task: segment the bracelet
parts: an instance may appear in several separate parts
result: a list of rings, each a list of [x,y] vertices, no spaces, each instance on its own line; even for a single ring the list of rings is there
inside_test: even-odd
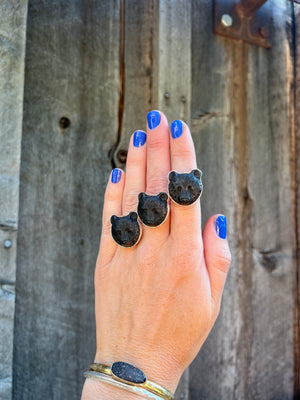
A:
[[[159,385],[147,379],[143,371],[130,364],[123,362],[114,362],[111,367],[105,364],[95,363],[91,364],[89,371],[84,372],[84,377],[104,382],[131,392],[142,395],[148,399],[161,400],[174,400],[174,395],[166,389]]]

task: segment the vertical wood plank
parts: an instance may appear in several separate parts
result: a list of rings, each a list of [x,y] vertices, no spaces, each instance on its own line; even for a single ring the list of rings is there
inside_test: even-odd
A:
[[[157,74],[154,80],[154,91],[157,101],[158,108],[165,112],[170,122],[175,119],[181,119],[190,122],[191,92],[191,50],[192,2],[188,2],[183,0],[160,0],[159,4],[158,29],[158,43],[156,56],[157,60]]]
[[[193,98],[192,106],[193,132],[196,136],[197,151],[204,173],[204,183],[205,191],[202,198],[204,221],[213,213],[222,212],[229,217],[229,240],[231,245],[233,260],[224,295],[222,310],[216,325],[191,369],[190,399],[249,399],[292,398],[294,377],[293,342],[293,321],[295,277],[295,247],[290,155],[291,143],[292,61],[286,27],[291,27],[291,3],[274,0],[266,4],[273,26],[272,49],[268,51],[240,42],[213,36],[212,17],[212,8],[209,2],[193,2]],[[205,193],[210,200],[206,201]]]
[[[20,215],[20,229],[18,241],[16,302],[16,319],[14,349],[14,399],[37,399],[42,397],[46,399],[71,399],[80,398],[83,381],[82,373],[92,360],[95,349],[94,297],[93,276],[99,241],[103,195],[110,169],[109,152],[117,131],[119,88],[119,1],[104,2],[31,0],[29,4],[26,58],[21,176]]]
[[[215,399],[235,399],[233,394],[236,372],[236,334],[238,319],[237,311],[235,306],[236,302],[235,275],[236,265],[233,248],[235,234],[234,227],[234,200],[237,192],[234,164],[234,128],[231,120],[228,87],[231,77],[232,62],[230,54],[226,51],[225,40],[213,34],[213,11],[212,2],[199,0],[192,3],[192,86],[191,125],[197,154],[198,166],[203,172],[203,182],[204,190],[201,199],[202,216],[203,226],[210,216],[217,213],[225,214],[228,221],[228,238],[233,256],[233,260],[227,281],[222,303],[221,312],[215,325],[199,354],[190,367],[190,386],[189,390],[190,400]]]
[[[130,136],[135,130],[146,130],[146,120],[147,112],[151,110],[154,106],[153,91],[153,76],[155,73],[153,54],[155,43],[154,35],[158,9],[155,1],[151,1],[123,0],[124,6],[124,13],[121,23],[120,29],[123,30],[122,40],[119,45],[123,48],[123,66],[124,70],[122,76],[124,81],[120,85],[120,97],[121,101],[120,108],[121,115],[119,115],[119,136],[116,142],[113,157],[114,164],[119,167],[124,168],[126,159],[126,154],[129,142]]]
[[[19,196],[19,176],[21,144],[23,104],[24,69],[26,22],[27,8],[27,0],[17,0],[9,1],[3,0],[0,5],[0,147],[1,151],[0,164],[0,399],[5,400],[10,400],[12,395],[13,332],[15,304],[16,253],[18,220]]]

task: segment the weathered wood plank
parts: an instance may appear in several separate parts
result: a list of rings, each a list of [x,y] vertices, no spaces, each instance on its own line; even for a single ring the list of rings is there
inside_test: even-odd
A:
[[[214,36],[212,24],[212,8],[210,2],[193,2],[193,100],[192,104],[193,132],[196,137],[197,151],[204,173],[205,192],[202,198],[204,220],[214,212],[224,212],[229,218],[229,238],[232,250],[233,260],[224,295],[222,311],[214,329],[192,367],[190,393],[191,399],[251,399],[292,398],[294,374],[293,349],[293,319],[295,270],[294,221],[292,212],[291,175],[290,163],[291,73],[292,61],[286,27],[291,25],[291,7],[289,2],[271,1],[266,6],[273,24],[272,49],[266,50],[239,42]]]
[[[110,169],[108,153],[117,133],[119,85],[119,1],[89,2],[79,0],[55,1],[31,0],[29,6],[27,39],[21,174],[20,225],[18,257],[15,336],[14,345],[14,399],[71,399],[80,398],[83,381],[82,372],[92,360],[95,349],[94,295],[93,276],[99,240],[103,194]],[[69,118],[69,128],[66,119],[59,124],[61,117]]]
[[[15,302],[16,249],[16,244],[18,221],[19,195],[19,170],[20,166],[23,102],[24,72],[25,42],[27,6],[27,0],[17,0],[9,1],[3,0],[0,5],[0,147],[1,151],[0,162],[0,399],[5,400],[10,400],[12,393],[13,334]]]
[[[165,112],[170,123],[175,119],[181,119],[190,122],[191,92],[191,52],[192,2],[181,0],[161,0],[159,4],[158,28],[157,49],[154,54],[157,60],[157,73],[153,83],[154,87],[154,93],[158,108]]]
[[[113,159],[116,166],[124,168],[126,157],[118,157],[120,153],[125,155],[128,147],[130,136],[137,129],[146,130],[146,117],[148,112],[154,107],[153,88],[152,82],[155,71],[154,61],[152,55],[153,49],[155,45],[154,34],[158,10],[154,1],[146,1],[129,0],[124,2],[124,10],[120,28],[123,32],[120,45],[123,49],[122,53],[123,59],[123,74],[121,73],[123,80],[120,85],[121,111],[119,118],[119,136]]]

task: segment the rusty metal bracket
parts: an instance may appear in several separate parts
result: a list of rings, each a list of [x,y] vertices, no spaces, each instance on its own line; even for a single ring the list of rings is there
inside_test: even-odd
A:
[[[271,19],[264,6],[267,0],[243,0],[239,1],[229,0],[214,0],[214,33],[231,38],[245,41],[252,44],[266,48],[270,48],[271,44],[268,38],[271,36]]]

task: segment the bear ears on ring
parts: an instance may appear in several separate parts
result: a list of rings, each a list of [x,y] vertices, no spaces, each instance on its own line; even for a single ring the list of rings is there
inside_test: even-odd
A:
[[[110,220],[112,224],[121,219],[121,218],[125,219],[129,219],[128,218],[134,221],[137,221],[137,213],[133,211],[134,212],[130,212],[129,215],[121,217],[117,217],[116,215],[111,216],[111,220]]]
[[[189,173],[184,175],[191,175],[191,174],[195,176],[197,179],[201,179],[202,175],[202,172],[198,169],[194,169]],[[184,174],[177,173],[176,171],[171,171],[169,174],[169,180],[172,181],[176,180],[176,176]]]
[[[138,197],[139,199],[140,200],[151,197],[157,197],[162,200],[165,201],[169,200],[168,199],[168,194],[164,192],[162,192],[155,196],[147,195],[147,194],[143,192],[141,193],[140,193]]]

